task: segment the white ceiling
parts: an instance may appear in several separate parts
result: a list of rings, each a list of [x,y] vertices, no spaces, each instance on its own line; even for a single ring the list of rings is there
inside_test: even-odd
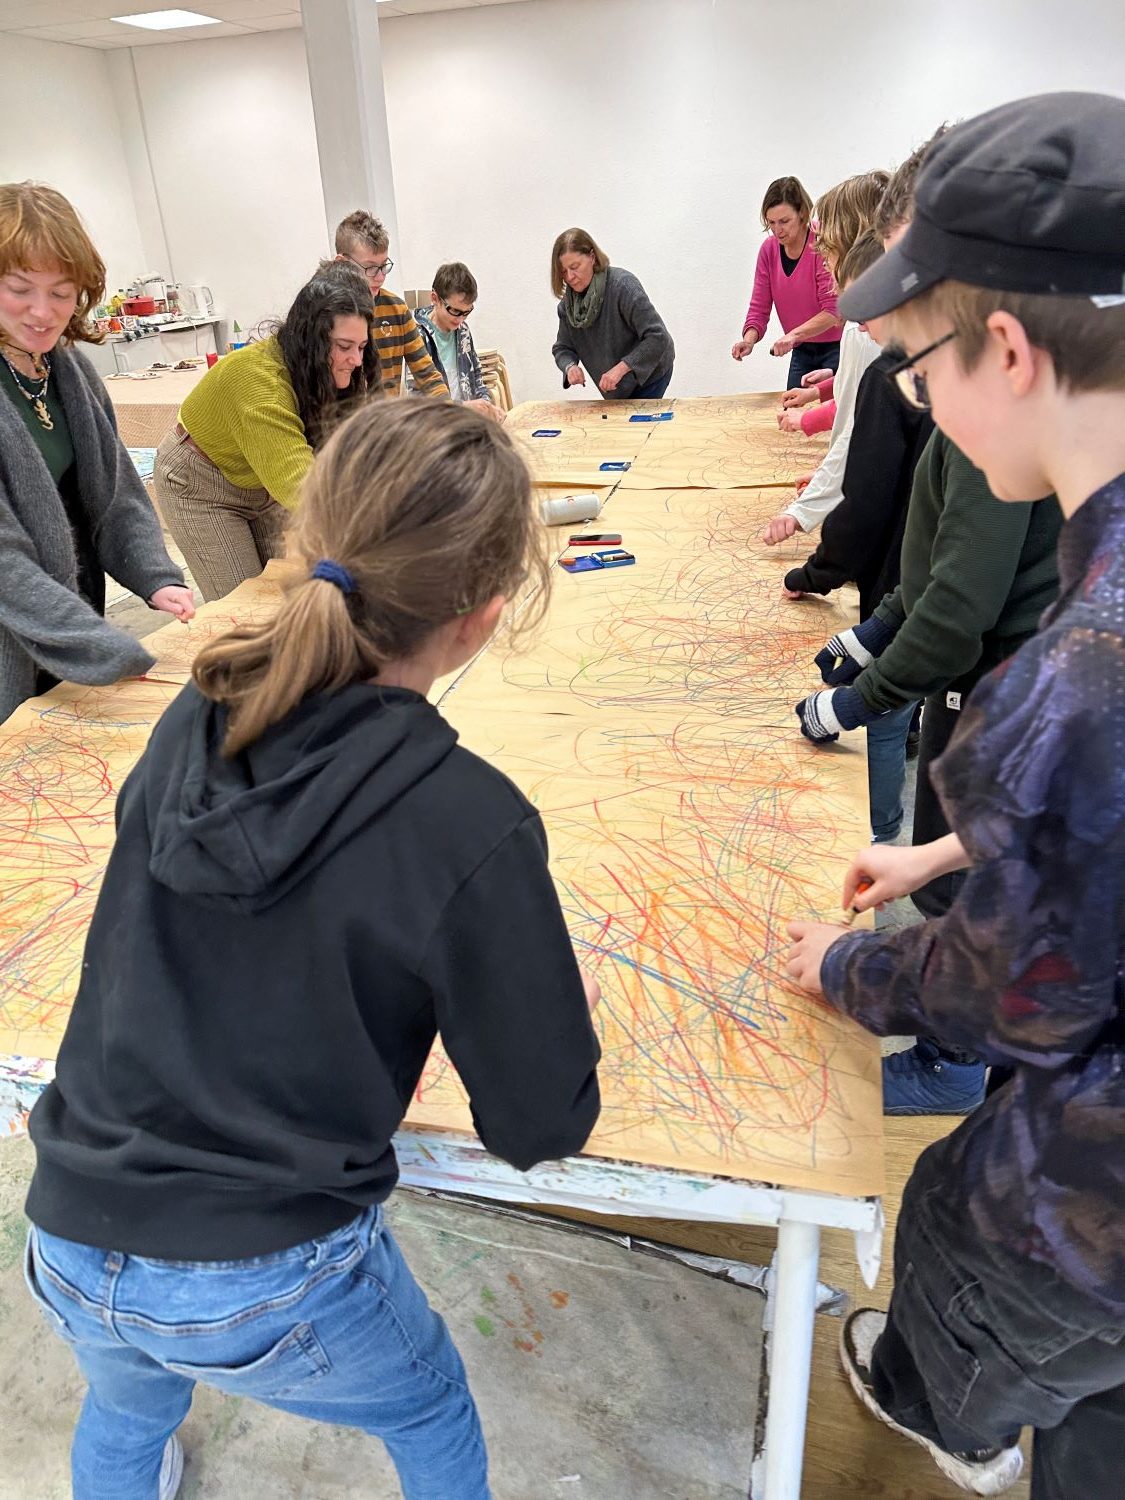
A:
[[[298,27],[301,23],[299,0],[177,0],[178,7],[217,18],[221,23],[167,31],[151,31],[115,23],[111,17],[172,7],[163,0],[0,0],[0,32],[101,49],[132,47]],[[378,7],[380,18],[428,12],[518,2],[514,0],[389,0]]]

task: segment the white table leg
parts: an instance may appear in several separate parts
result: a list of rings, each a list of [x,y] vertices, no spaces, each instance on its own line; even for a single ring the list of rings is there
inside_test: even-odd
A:
[[[765,1437],[765,1491],[762,1500],[800,1500],[802,1464],[808,1400],[820,1240],[819,1225],[783,1219],[779,1223],[776,1286],[771,1318],[770,1371]]]

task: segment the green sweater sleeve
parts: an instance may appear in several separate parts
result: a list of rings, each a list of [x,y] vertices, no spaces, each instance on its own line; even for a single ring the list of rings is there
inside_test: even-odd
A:
[[[938,440],[927,446],[917,470],[903,546],[901,593],[907,614],[893,641],[854,683],[867,705],[878,712],[896,709],[940,691],[970,671],[981,658],[984,636],[994,628],[1006,605],[1019,566],[1034,503],[1001,502],[993,496],[982,473],[950,442]],[[882,617],[891,612],[888,596],[877,612]]]
[[[905,619],[905,610],[902,600],[902,588],[900,583],[893,592],[887,594],[874,611],[875,615],[896,633],[901,627]]]

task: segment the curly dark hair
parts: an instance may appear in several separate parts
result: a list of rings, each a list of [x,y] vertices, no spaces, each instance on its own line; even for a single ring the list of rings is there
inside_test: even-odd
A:
[[[323,445],[337,424],[367,398],[382,394],[379,359],[374,337],[373,297],[364,276],[357,268],[342,262],[324,262],[298,293],[277,332],[280,349],[291,379],[298,408],[310,446],[316,449]],[[349,388],[337,390],[330,369],[331,338],[336,317],[362,317],[367,324],[368,338],[362,365],[354,372]]]

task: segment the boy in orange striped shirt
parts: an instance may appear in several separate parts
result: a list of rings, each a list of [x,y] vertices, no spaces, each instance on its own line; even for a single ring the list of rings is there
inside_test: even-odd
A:
[[[389,256],[389,237],[383,223],[365,210],[357,210],[340,222],[335,233],[336,260],[350,261],[363,272],[372,291],[375,313],[373,331],[379,355],[384,393],[397,396],[401,389],[403,360],[409,366],[416,389],[425,395],[446,396],[445,382],[429,356],[410,310],[402,299],[384,289],[385,278],[394,265]]]

